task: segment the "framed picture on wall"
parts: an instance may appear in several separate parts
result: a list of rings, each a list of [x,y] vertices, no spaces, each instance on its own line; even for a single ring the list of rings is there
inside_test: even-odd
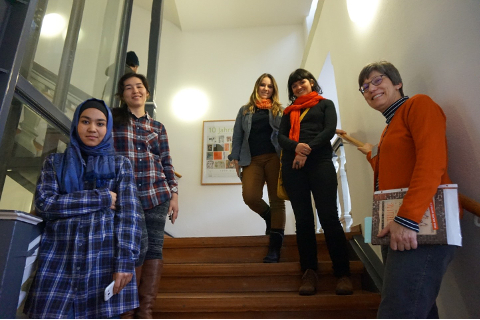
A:
[[[228,160],[228,156],[231,152],[232,148],[232,143],[233,129],[235,121],[233,120],[222,120],[220,121],[204,121],[202,139],[203,143],[202,148],[202,162],[201,185],[208,185],[231,184],[242,184],[236,172],[234,163]]]

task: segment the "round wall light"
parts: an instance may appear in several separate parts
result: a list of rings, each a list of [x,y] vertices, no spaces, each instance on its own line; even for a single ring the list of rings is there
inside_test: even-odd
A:
[[[42,24],[41,30],[41,34],[42,36],[50,38],[55,37],[61,34],[65,31],[66,27],[66,21],[62,15],[55,13],[51,13],[46,15],[45,14]]]
[[[191,121],[196,120],[200,118],[204,115],[208,108],[208,99],[205,93],[198,89],[192,88],[188,88],[180,91],[175,95],[172,102],[172,106],[174,114],[180,119],[187,121]]]
[[[349,16],[352,21],[358,25],[362,27],[367,26],[371,22],[377,11],[379,3],[379,0],[347,0],[347,7]]]

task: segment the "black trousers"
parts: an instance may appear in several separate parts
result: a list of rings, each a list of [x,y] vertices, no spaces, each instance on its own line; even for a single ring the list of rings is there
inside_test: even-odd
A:
[[[309,269],[317,270],[318,266],[317,253],[317,246],[314,222],[314,215],[311,200],[311,193],[313,195],[319,219],[324,231],[327,246],[333,265],[334,273],[336,277],[346,276],[350,275],[347,243],[344,231],[338,217],[336,200],[337,192],[337,179],[335,169],[331,159],[313,159],[307,159],[304,167],[300,169],[292,169],[292,162],[282,164],[282,171],[285,188],[291,202],[296,221],[297,244],[299,252],[302,271]]]

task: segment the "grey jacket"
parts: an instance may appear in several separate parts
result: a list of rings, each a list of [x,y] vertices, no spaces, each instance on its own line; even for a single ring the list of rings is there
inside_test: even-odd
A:
[[[234,127],[232,142],[232,151],[228,158],[230,161],[234,160],[238,160],[240,166],[248,166],[251,162],[251,157],[248,140],[251,128],[253,114],[249,112],[243,115],[244,106],[240,108],[240,109],[237,115]],[[271,139],[273,145],[279,157],[281,148],[278,142],[278,132],[281,120],[281,115],[273,116],[271,110],[269,110],[269,123],[273,130],[272,132]]]

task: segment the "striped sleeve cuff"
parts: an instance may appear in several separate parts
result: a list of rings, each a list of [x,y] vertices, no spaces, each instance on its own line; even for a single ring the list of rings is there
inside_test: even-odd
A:
[[[394,219],[395,222],[401,225],[418,233],[419,231],[419,226],[416,222],[409,219],[404,218],[397,216]]]

